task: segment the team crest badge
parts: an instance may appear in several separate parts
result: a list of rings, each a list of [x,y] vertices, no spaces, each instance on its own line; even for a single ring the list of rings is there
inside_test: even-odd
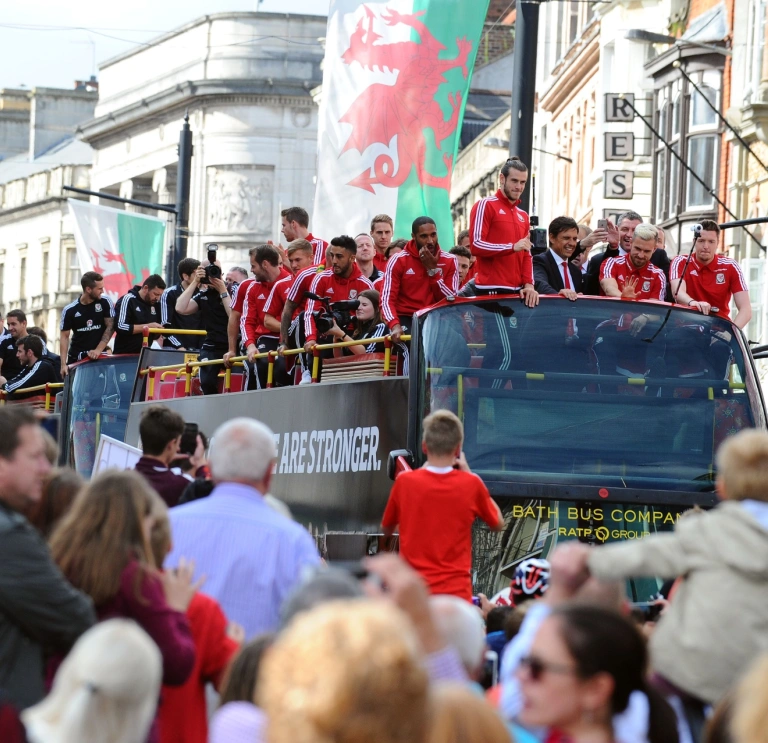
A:
[[[100,303],[97,303],[95,306],[95,311],[97,312],[101,312],[103,311],[102,307]]]
[[[357,298],[358,294],[357,290],[353,289],[349,291],[349,300],[353,300]]]
[[[152,315],[156,315],[156,310],[154,306],[152,307],[151,308],[151,313]]]
[[[89,328],[93,325],[93,321],[92,319],[88,319],[86,324]]]
[[[642,291],[645,292],[649,292],[651,288],[651,281],[649,280],[645,280],[642,285]]]
[[[717,273],[716,276],[716,283],[719,284],[724,284],[726,279],[725,274],[723,273]]]

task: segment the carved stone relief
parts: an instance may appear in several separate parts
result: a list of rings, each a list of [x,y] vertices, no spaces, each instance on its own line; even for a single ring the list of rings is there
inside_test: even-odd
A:
[[[218,166],[207,168],[207,232],[211,234],[232,233],[256,233],[268,234],[271,228],[274,181],[274,172],[271,166]]]

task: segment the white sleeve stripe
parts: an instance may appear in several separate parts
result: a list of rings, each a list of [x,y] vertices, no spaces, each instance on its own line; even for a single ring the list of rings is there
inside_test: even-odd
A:
[[[314,312],[315,300],[309,298],[304,313],[304,319],[305,337],[311,335],[312,331],[312,310]],[[317,274],[311,283],[309,291],[313,293],[317,293],[315,290],[321,278],[329,273],[324,271],[324,272]]]
[[[125,295],[121,298],[122,300],[120,308],[120,315],[118,321],[118,328],[125,331],[131,331],[130,325],[126,322],[127,310],[131,295]]]
[[[167,299],[168,293],[176,287],[169,287],[169,288],[165,290],[161,296],[160,304],[161,308],[161,324],[166,325],[169,323],[168,317],[168,312]]]
[[[63,331],[65,330],[64,325],[65,319],[68,311],[78,304],[79,300],[75,300],[69,304],[64,307],[62,311],[60,323],[60,330]]]
[[[7,383],[5,389],[7,392],[11,392],[22,387],[24,383],[32,377],[35,373],[39,367],[42,362],[38,360],[28,373],[21,378],[16,381]]]
[[[388,263],[384,276],[384,283],[380,305],[382,308],[384,318],[388,323],[398,318],[395,317],[396,307],[390,307],[390,300],[392,287],[391,284],[392,274],[398,260],[403,260],[402,256],[407,256],[405,249],[392,257]]]
[[[511,247],[511,243],[502,244],[492,243],[482,239],[482,231],[485,209],[489,199],[481,199],[478,203],[478,208],[476,214],[476,219],[474,237],[472,241],[472,245],[489,250],[507,250]]]

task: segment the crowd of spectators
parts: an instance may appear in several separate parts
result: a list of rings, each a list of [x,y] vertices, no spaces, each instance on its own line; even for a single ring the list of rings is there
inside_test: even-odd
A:
[[[315,540],[268,494],[277,454],[272,431],[253,419],[233,419],[214,432],[207,453],[198,454],[189,479],[168,465],[197,455],[178,452],[186,424],[166,407],[148,407],[140,424],[146,455],[135,471],[107,470],[86,483],[65,469],[52,470],[43,431],[29,407],[7,405],[0,415],[0,738],[11,743],[206,743],[285,742],[502,743],[762,743],[766,739],[768,660],[768,494],[768,433],[749,429],[726,440],[717,454],[719,507],[686,515],[673,530],[637,541],[594,547],[572,541],[557,547],[548,560],[531,556],[518,564],[508,587],[495,596],[474,595],[471,574],[472,521],[479,515],[492,528],[503,528],[504,517],[462,455],[463,431],[459,419],[445,410],[424,420],[425,467],[398,477],[382,520],[385,533],[399,533],[400,555],[383,552],[354,567],[322,564]],[[620,581],[632,576],[666,580],[661,615],[651,621],[633,609]],[[213,479],[205,496],[185,500],[189,484]]]

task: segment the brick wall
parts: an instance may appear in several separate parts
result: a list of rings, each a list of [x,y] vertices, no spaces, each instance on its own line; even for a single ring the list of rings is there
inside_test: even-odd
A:
[[[486,18],[478,52],[477,63],[478,68],[490,63],[512,51],[514,38],[514,29],[513,22],[515,14],[515,3],[508,0],[491,0]]]

